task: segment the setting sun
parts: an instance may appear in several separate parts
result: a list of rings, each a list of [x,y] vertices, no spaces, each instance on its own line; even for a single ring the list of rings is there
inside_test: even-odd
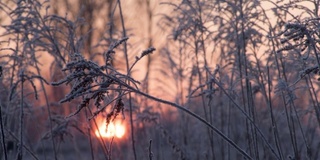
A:
[[[110,138],[114,137],[121,138],[124,136],[125,132],[125,126],[118,121],[114,122],[110,122],[110,123],[107,128],[107,125],[105,121],[101,122],[103,123],[98,124],[99,126],[97,127],[99,127],[95,132],[96,136],[99,137],[100,137],[101,134],[102,139],[103,138]],[[99,133],[100,130],[100,134]]]

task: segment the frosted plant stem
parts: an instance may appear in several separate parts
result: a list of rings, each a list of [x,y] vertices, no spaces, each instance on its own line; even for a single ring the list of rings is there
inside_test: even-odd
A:
[[[2,119],[2,112],[1,108],[2,110],[2,106],[0,103],[0,120],[1,134],[1,140],[4,154],[4,158],[5,160],[9,159],[7,158],[7,154],[5,142],[4,129]]]
[[[134,159],[137,160],[137,158],[135,146],[134,129],[133,121],[133,117],[132,112],[133,112],[132,107],[131,98],[131,93],[129,93],[129,100],[130,116],[130,120],[131,132],[132,148],[134,156]],[[121,4],[120,0],[118,0],[118,4],[120,15],[121,22],[123,33],[123,37],[127,37],[126,32],[124,21],[124,17],[123,17]],[[125,41],[124,43],[124,51],[126,62],[126,64],[128,75],[130,71],[127,49],[127,45]],[[128,83],[130,86],[130,81]]]
[[[51,135],[53,135],[53,125],[51,120],[52,118],[52,116],[50,108],[48,96],[45,88],[44,83],[41,79],[40,81],[41,87],[42,87],[45,99],[47,111],[48,111],[49,120],[49,124],[50,130]],[[54,156],[55,160],[57,160],[57,154],[56,147],[53,137],[51,137],[52,147],[53,145]],[[38,67],[38,63],[35,63],[37,71],[37,73],[41,78],[40,68]]]
[[[145,93],[138,90],[135,90],[134,92],[141,95],[153,100],[154,100],[161,103],[169,105],[185,112],[193,117],[197,119],[203,123],[211,129],[217,134],[220,136],[225,140],[232,146],[242,154],[242,155],[251,160],[253,160],[253,158],[251,157],[242,149],[234,142],[218,129],[212,125],[207,121],[198,115],[184,107],[172,102],[168,101],[158,98],[157,98]]]
[[[23,142],[23,113],[24,115],[23,108],[23,104],[24,98],[23,100],[24,90],[24,80],[23,73],[24,75],[23,70],[20,74],[21,86],[21,93],[20,97],[21,95],[20,108],[20,140],[19,140],[20,142],[18,150],[18,155],[17,160],[22,160],[23,158],[23,148],[22,150]]]
[[[231,101],[241,112],[249,121],[259,133],[262,138],[265,142],[268,147],[277,158],[277,159],[281,159],[280,158],[275,152],[275,151],[272,146],[268,142],[266,138],[263,134],[262,132],[257,126],[247,113],[241,108],[227,92],[213,77],[212,80],[223,92]]]

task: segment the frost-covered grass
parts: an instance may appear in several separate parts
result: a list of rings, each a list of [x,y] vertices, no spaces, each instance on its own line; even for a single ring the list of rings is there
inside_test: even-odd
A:
[[[80,5],[75,5],[70,1],[53,0],[44,2],[36,0],[16,1],[8,0],[0,3],[0,20],[2,24],[0,42],[0,120],[1,159],[172,159],[319,159],[320,143],[319,67],[320,33],[319,0],[296,2],[238,0],[212,1],[201,0],[165,1],[140,0],[136,2],[113,0],[107,2],[85,1],[78,0]],[[119,119],[126,127],[126,135],[121,138],[101,138],[95,134],[102,118],[107,125]],[[95,28],[104,15],[106,22],[102,28]],[[132,23],[132,16],[137,14],[137,19]],[[44,61],[45,58],[51,59],[50,64]],[[134,14],[130,8],[136,8]]]

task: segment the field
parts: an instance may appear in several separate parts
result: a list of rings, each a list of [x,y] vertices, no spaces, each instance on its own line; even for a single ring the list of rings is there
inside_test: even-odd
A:
[[[69,160],[73,159],[86,160],[98,160],[102,159],[115,160],[186,160],[203,159],[232,160],[236,159],[275,160],[313,160],[320,159],[320,37],[320,0],[161,0],[110,0],[106,1],[92,0],[0,0],[0,160]]]

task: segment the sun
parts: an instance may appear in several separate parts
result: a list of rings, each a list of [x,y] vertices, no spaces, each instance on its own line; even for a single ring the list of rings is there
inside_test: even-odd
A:
[[[124,124],[119,121],[110,122],[107,127],[106,121],[101,122],[103,123],[98,124],[98,128],[96,129],[95,133],[97,137],[100,137],[100,134],[102,138],[113,138],[111,137],[122,138],[125,134],[125,128]]]

